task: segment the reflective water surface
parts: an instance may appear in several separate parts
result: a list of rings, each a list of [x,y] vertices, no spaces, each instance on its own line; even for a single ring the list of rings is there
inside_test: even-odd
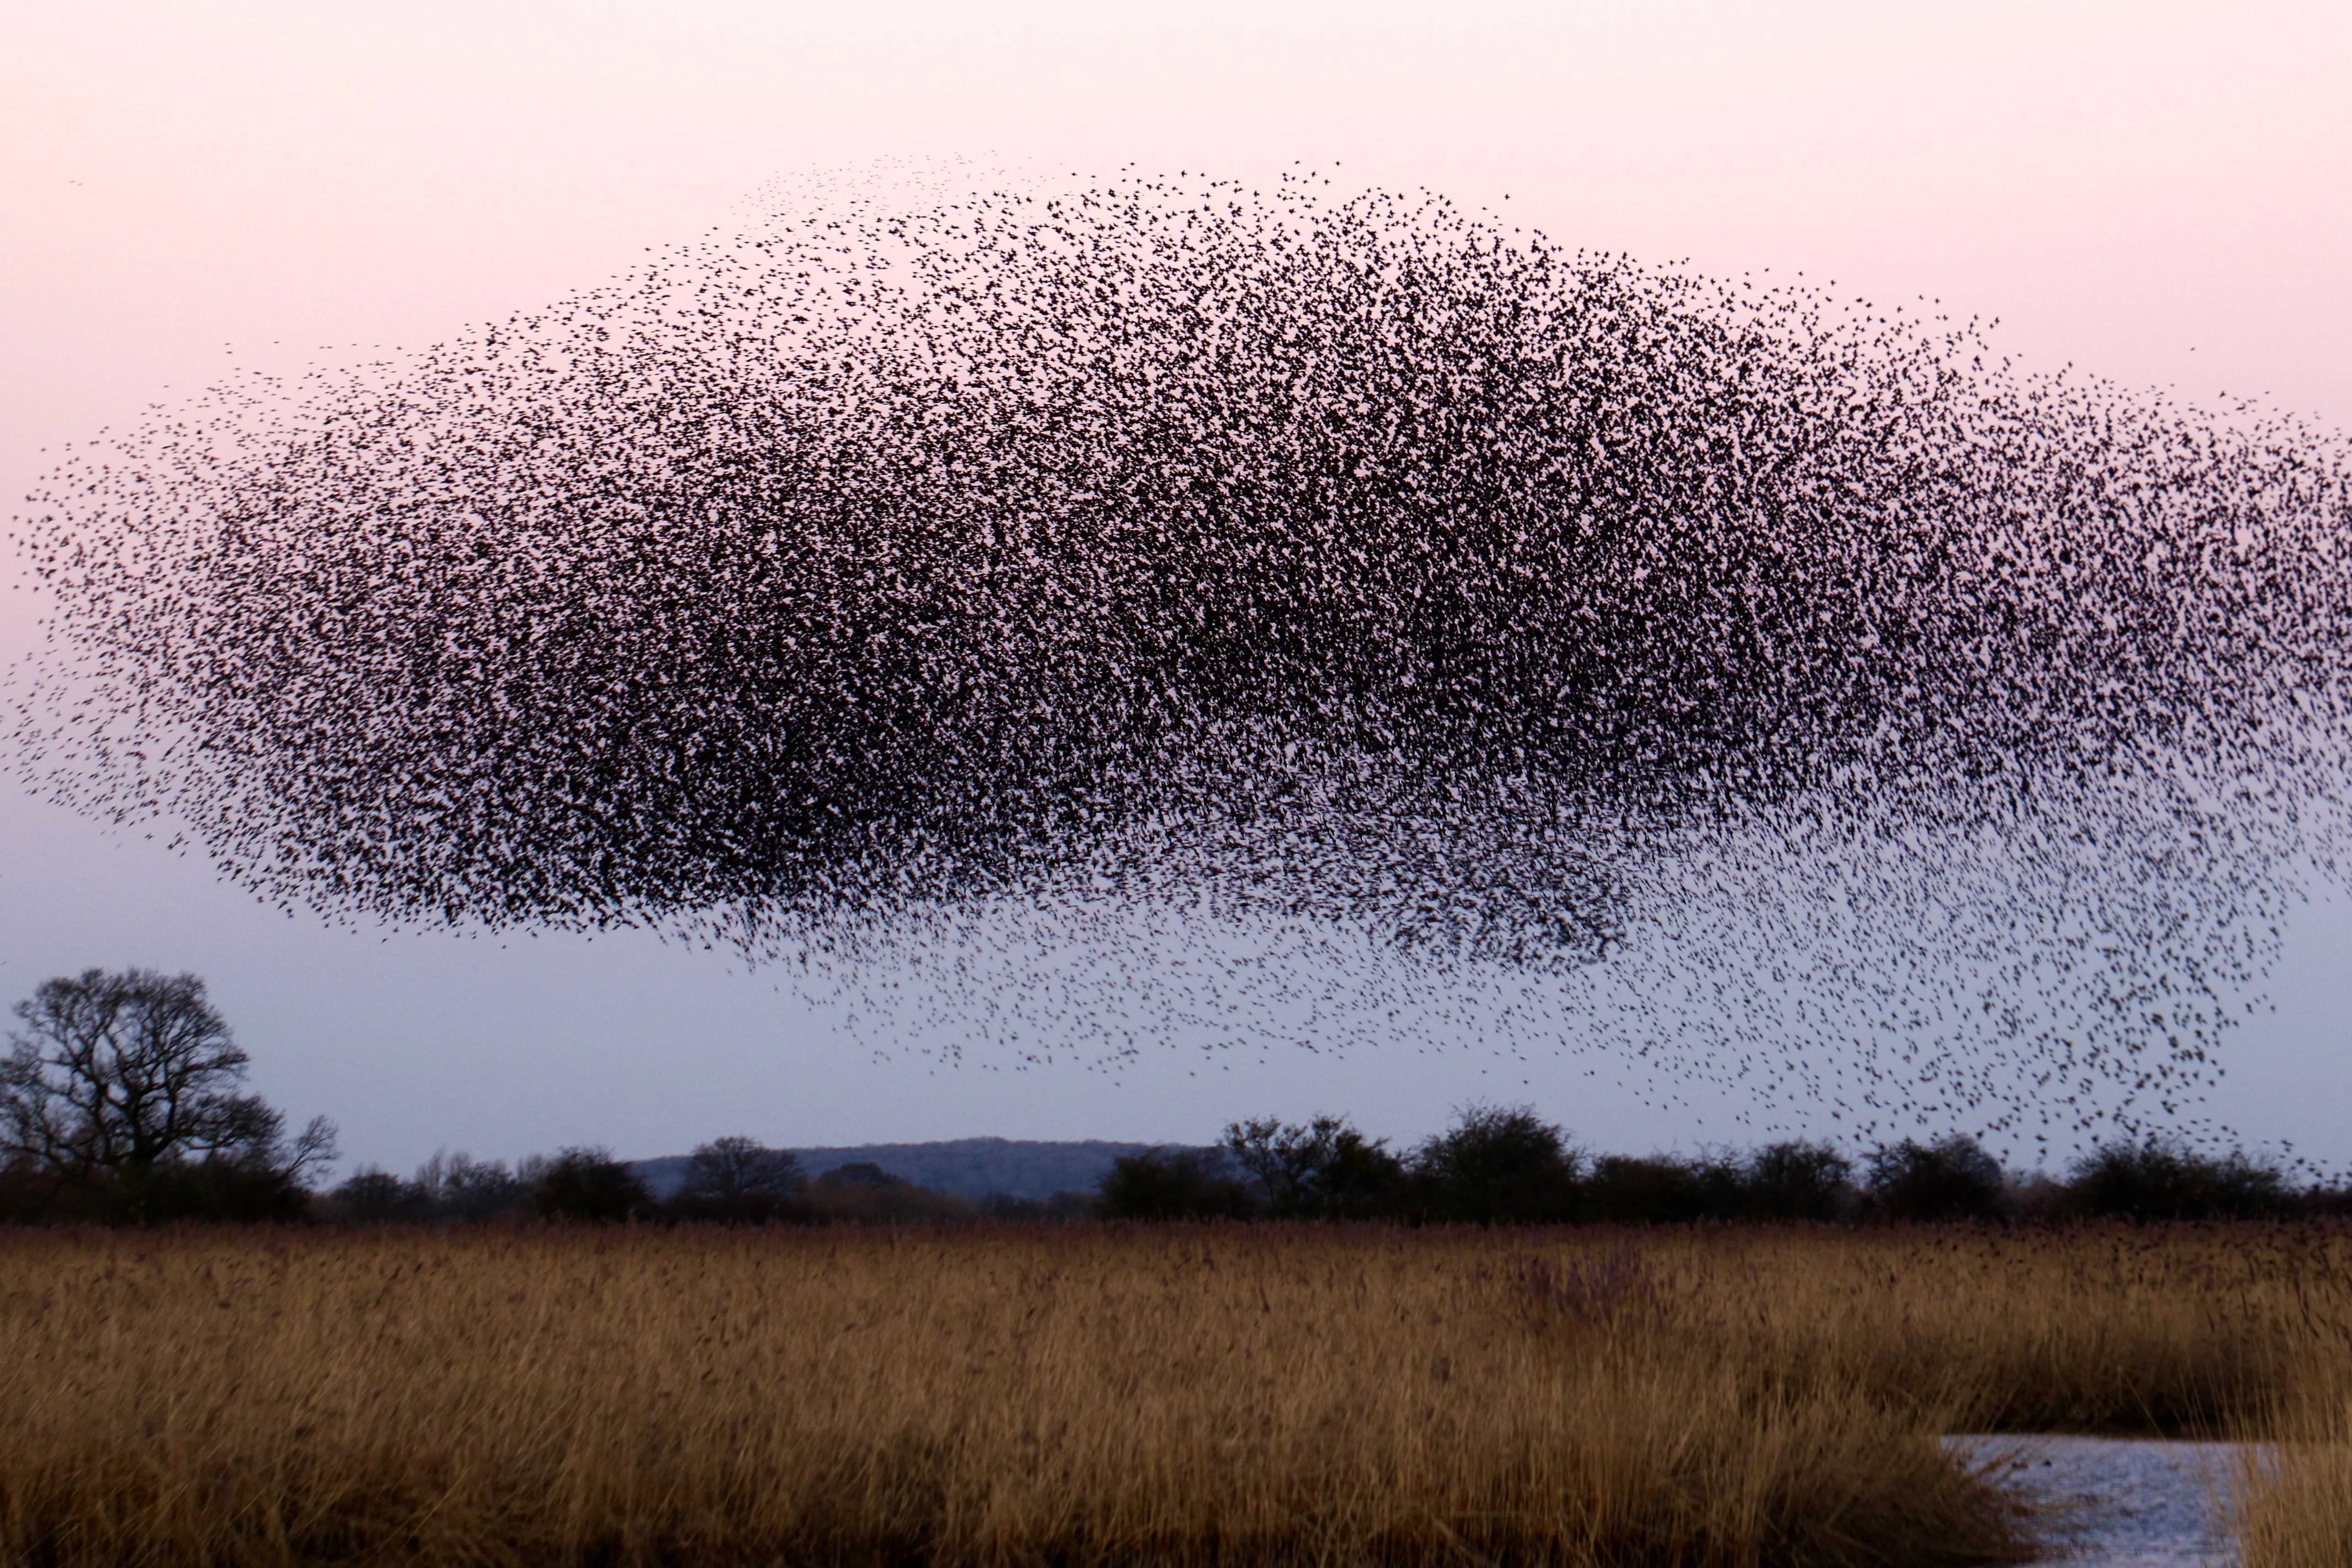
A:
[[[2068,1436],[1996,1436],[1970,1435],[1947,1437],[1946,1445],[1990,1468],[2001,1481],[2048,1510],[2053,1558],[2089,1568],[2233,1568],[2238,1560],[2228,1522],[2228,1510],[2250,1448],[2262,1459],[2260,1445]]]

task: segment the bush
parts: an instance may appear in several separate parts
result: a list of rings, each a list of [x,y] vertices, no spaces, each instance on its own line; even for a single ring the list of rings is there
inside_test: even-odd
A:
[[[357,1171],[328,1194],[321,1209],[326,1218],[354,1224],[380,1224],[428,1219],[433,1215],[434,1198],[419,1181],[406,1181],[372,1165]]]
[[[1461,1110],[1454,1128],[1424,1142],[1414,1163],[1417,1206],[1424,1217],[1444,1222],[1481,1224],[1565,1223],[1576,1218],[1580,1154],[1569,1146],[1561,1128],[1544,1122],[1528,1107],[1473,1107]]]
[[[641,1179],[603,1146],[569,1146],[534,1171],[533,1207],[541,1218],[579,1223],[610,1223],[652,1210],[652,1200]]]
[[[267,1156],[247,1158],[216,1155],[201,1160],[169,1160],[149,1171],[142,1193],[142,1218],[149,1222],[201,1221],[234,1223],[294,1223],[308,1218],[313,1195],[300,1179]]]
[[[1737,1200],[1737,1190],[1722,1191],[1723,1184],[1707,1180],[1714,1171],[1663,1157],[1638,1158],[1613,1156],[1600,1159],[1583,1183],[1579,1218],[1614,1226],[1690,1223],[1704,1218],[1725,1218]]]
[[[1255,1183],[1258,1201],[1270,1217],[1332,1220],[1370,1218],[1395,1208],[1405,1174],[1403,1163],[1379,1140],[1370,1139],[1341,1119],[1326,1116],[1295,1126],[1269,1117],[1230,1124],[1225,1132],[1225,1149]]]
[[[0,1224],[23,1224],[35,1222],[44,1217],[51,1199],[53,1183],[49,1175],[30,1160],[19,1158],[0,1158]]]
[[[2314,1185],[2302,1194],[2298,1205],[2303,1212],[2316,1217],[2352,1219],[2352,1187]]]
[[[2007,1182],[2000,1164],[1971,1138],[1954,1133],[1927,1146],[1909,1140],[1878,1148],[1870,1157],[1869,1200],[1874,1211],[1886,1218],[1909,1222],[1942,1222],[1996,1218],[2006,1212]]]
[[[1234,1173],[1222,1149],[1162,1148],[1118,1159],[1098,1184],[1098,1201],[1103,1217],[1115,1219],[1167,1220],[1251,1217],[1255,1206],[1246,1184]]]
[[[313,1196],[298,1178],[269,1159],[243,1159],[218,1154],[201,1159],[167,1158],[136,1173],[135,1182],[103,1169],[66,1175],[26,1163],[15,1165],[0,1179],[0,1216],[20,1223],[155,1225],[186,1221],[226,1223],[291,1223],[308,1218]]]
[[[1751,1154],[1743,1170],[1741,1215],[1754,1220],[1828,1222],[1844,1216],[1854,1205],[1851,1163],[1829,1145],[1793,1141],[1773,1143]]]
[[[2204,1156],[2176,1144],[2154,1139],[2137,1144],[2101,1145],[2074,1163],[2070,1171],[2070,1207],[2077,1214],[2146,1221],[2202,1219],[2284,1217],[2300,1206],[2276,1166],[2252,1162],[2238,1152],[2225,1157]]]

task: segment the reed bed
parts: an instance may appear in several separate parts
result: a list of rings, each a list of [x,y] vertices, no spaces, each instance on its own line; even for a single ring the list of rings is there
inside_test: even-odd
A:
[[[1953,1464],[1935,1440],[1949,1429],[2242,1427],[2274,1410],[2290,1372],[2344,1323],[2352,1237],[2312,1228],[2067,1232],[1466,1232],[1178,1226],[1141,1230],[19,1233],[0,1237],[0,1562],[28,1564],[541,1563],[1968,1563],[2026,1556],[2031,1524],[1990,1481]]]
[[[2342,1568],[2352,1562],[2352,1329],[2322,1321],[2305,1356],[2291,1369],[2266,1428],[2278,1440],[2275,1452],[2249,1459],[2238,1479],[2241,1502],[2237,1521],[2244,1568]]]

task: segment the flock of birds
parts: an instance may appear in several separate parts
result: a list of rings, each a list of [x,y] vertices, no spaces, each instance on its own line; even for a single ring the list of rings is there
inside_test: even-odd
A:
[[[1433,1026],[1633,1052],[1648,1070],[1823,1099],[1864,1122],[1967,1116],[1981,1126],[2186,1114],[2215,1069],[2212,1044],[2277,947],[2280,911],[2332,867],[2344,790],[2352,458],[2342,437],[2245,407],[2208,416],[2071,375],[2025,376],[1946,316],[1570,250],[1428,195],[1346,195],[1307,174],[1264,191],[1190,174],[894,198],[855,191],[652,258],[624,279],[393,363],[236,384],[68,457],[16,529],[53,605],[52,639],[17,725],[23,765],[83,810],[175,820],[227,874],[269,898],[344,917],[489,928],[646,928],[722,940],[949,1036],[1138,1046],[1191,1029],[1330,1044]]]

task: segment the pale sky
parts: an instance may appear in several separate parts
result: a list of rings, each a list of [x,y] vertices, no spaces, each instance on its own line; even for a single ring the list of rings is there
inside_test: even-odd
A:
[[[1891,302],[1923,295],[2001,323],[1996,340],[2032,368],[2066,364],[2205,403],[2247,394],[2341,428],[2352,411],[2352,11],[2339,5],[1888,4],[998,5],[670,4],[6,4],[0,5],[0,486],[12,510],[57,447],[245,366],[284,370],[433,340],[602,279],[652,247],[724,224],[766,179],[898,155],[1256,174],[1301,159],[1371,184],[1427,185],[1574,245],[1732,273],[1771,268]],[[792,1144],[995,1134],[1200,1141],[1239,1114],[1345,1110],[1379,1133],[1417,1136],[1471,1098],[1528,1099],[1596,1145],[1627,1150],[1745,1139],[1729,1101],[1670,1093],[1606,1058],[1363,1048],[1338,1054],[1157,1052],[1121,1070],[938,1062],[840,1032],[838,1015],[727,957],[635,938],[495,942],[340,928],[267,911],[192,863],[26,798],[0,791],[0,994],[94,963],[194,969],[209,977],[272,1100],[342,1123],[347,1156],[406,1168],[442,1145],[502,1157],[581,1140],[653,1155],[734,1130]],[[2214,1111],[2253,1138],[2352,1163],[2352,914],[2331,905],[2299,914],[2266,1011],[2236,1036]],[[0,595],[0,647],[12,662],[36,636],[29,594]]]

